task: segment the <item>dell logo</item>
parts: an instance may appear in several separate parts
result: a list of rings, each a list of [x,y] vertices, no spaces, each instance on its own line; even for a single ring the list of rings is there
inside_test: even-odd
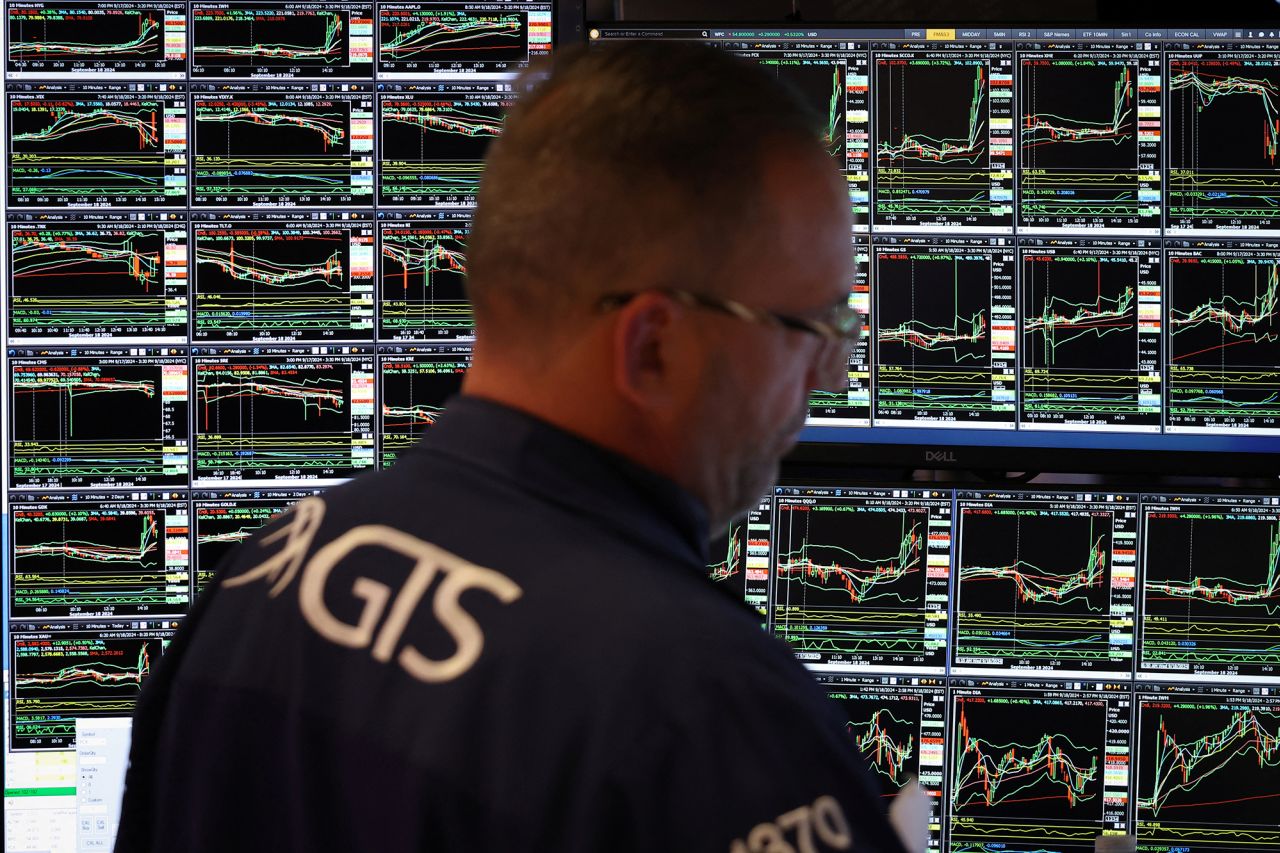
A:
[[[955,463],[957,460],[954,452],[945,450],[926,450],[924,454],[926,462],[938,462]]]

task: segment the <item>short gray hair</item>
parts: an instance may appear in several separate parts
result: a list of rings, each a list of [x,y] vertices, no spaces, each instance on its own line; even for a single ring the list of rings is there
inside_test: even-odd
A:
[[[651,282],[717,290],[743,247],[742,233],[763,216],[760,171],[768,151],[823,153],[820,120],[783,85],[761,68],[718,49],[691,43],[628,42],[592,49],[576,48],[559,51],[547,64],[531,68],[520,80],[521,97],[507,118],[502,135],[490,148],[468,247],[468,290],[483,335],[487,317],[502,314],[534,334],[553,332],[558,321],[589,308],[627,272],[659,263],[654,275],[681,279]]]

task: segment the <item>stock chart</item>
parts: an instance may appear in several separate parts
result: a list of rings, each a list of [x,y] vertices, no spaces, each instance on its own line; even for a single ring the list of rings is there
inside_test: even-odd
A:
[[[295,341],[335,339],[372,339],[374,322],[373,275],[374,235],[372,221],[351,221],[330,224],[299,218],[291,222],[220,221],[215,223],[197,222],[193,228],[195,271],[192,292],[193,341]]]
[[[144,219],[123,216],[86,218],[69,214],[11,217],[8,224],[10,272],[9,281],[8,340],[52,344],[71,339],[141,340],[185,344],[188,323],[187,234],[185,224],[161,215],[149,215]]]
[[[410,3],[378,3],[378,63],[380,73],[390,76],[430,73],[443,74],[480,74],[517,70],[539,56],[549,53],[551,46],[551,3],[516,0],[512,2]]]
[[[305,77],[368,78],[373,62],[373,15],[370,3],[194,3],[192,7],[192,77]]]
[[[1208,433],[1225,429],[1276,430],[1280,421],[1280,325],[1277,321],[1277,288],[1280,283],[1280,247],[1253,241],[1198,240],[1167,249],[1166,324],[1168,331],[1166,430]]]
[[[446,400],[460,391],[463,376],[470,364],[470,346],[458,345],[444,348],[406,347],[388,347],[392,352],[378,356],[380,465],[385,468],[393,464],[398,456],[413,446],[421,436],[423,430],[434,423],[443,412]]]
[[[235,547],[297,501],[318,493],[314,490],[259,490],[195,491],[192,496],[190,520],[190,570],[193,598],[212,581],[221,562]]]
[[[149,2],[136,3],[101,2],[72,3],[7,2],[7,73],[10,78],[45,78],[81,74],[183,78],[186,71],[187,4],[183,2]]]
[[[1110,500],[1080,500],[1080,495],[1044,493],[961,492],[957,503],[958,529],[953,664],[955,669],[993,672],[1004,670],[1049,670],[1129,673],[1132,656],[1137,509],[1135,495],[1109,495]]]
[[[854,278],[850,288],[849,303],[860,315],[862,323],[861,335],[849,352],[847,382],[844,388],[815,389],[810,392],[809,422],[813,424],[844,426],[870,425],[872,415],[871,378],[871,355],[872,351],[871,328],[870,248],[865,238],[855,238],[853,251],[855,263]]]
[[[941,673],[945,667],[947,635],[947,591],[950,574],[950,501],[924,497],[902,500],[882,491],[847,489],[840,494],[779,495],[774,502],[772,541],[773,624],[775,633],[792,645],[798,658],[818,670],[857,668],[899,669],[906,667]]]
[[[1012,251],[984,241],[959,238],[876,238],[873,248],[874,277],[878,284],[872,318],[875,340],[876,383],[875,419],[924,426],[976,425],[997,428],[1015,427],[1016,351]]]
[[[1074,44],[1068,49],[1022,52],[1019,58],[1019,135],[1018,230],[1033,233],[1039,228],[1075,227],[1158,234],[1161,222],[1161,151],[1159,129],[1161,94],[1158,51],[1100,50],[1104,45]]]
[[[471,309],[465,293],[466,257],[466,239],[469,229],[469,219],[441,217],[379,222],[379,318],[379,337],[388,340],[449,340],[471,337],[473,329]]]

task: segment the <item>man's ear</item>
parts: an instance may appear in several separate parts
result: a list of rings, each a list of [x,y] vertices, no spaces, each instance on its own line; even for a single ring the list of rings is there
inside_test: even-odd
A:
[[[664,409],[674,401],[673,379],[677,361],[675,353],[676,322],[684,308],[667,295],[656,290],[641,293],[618,309],[613,332],[614,380],[619,393],[634,406],[646,411],[656,406]]]

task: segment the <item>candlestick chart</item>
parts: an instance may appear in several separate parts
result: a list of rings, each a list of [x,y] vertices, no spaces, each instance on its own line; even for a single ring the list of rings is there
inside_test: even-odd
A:
[[[1093,699],[1058,702],[1027,696],[961,696],[954,697],[950,739],[949,797],[952,850],[962,843],[1011,842],[1028,845],[1027,849],[1062,849],[1061,845],[1089,845],[1100,831],[1104,820],[1103,771],[1106,752],[1107,708],[1105,701]]]
[[[88,224],[60,227],[11,225],[9,230],[11,263],[9,329],[11,339],[63,338],[70,337],[103,338],[187,337],[185,230],[167,229],[163,226],[121,228],[117,226]]]
[[[16,508],[11,514],[11,555],[12,577],[10,612],[18,617],[117,616],[184,612],[190,599],[185,557],[168,549],[171,520],[180,516],[185,527],[185,505],[158,505],[148,508],[103,504],[55,505]]]
[[[446,340],[470,337],[473,333],[473,315],[465,290],[466,262],[466,239],[470,225],[463,223],[443,226],[388,223],[381,228],[380,281],[380,334],[395,340]]]
[[[1158,670],[1226,674],[1269,674],[1280,670],[1280,626],[1275,619],[1280,610],[1280,514],[1227,506],[1179,507],[1153,505],[1145,512],[1143,606],[1141,664]]]
[[[1020,68],[1019,226],[1160,228],[1159,177],[1159,133],[1139,133],[1139,76],[1147,71],[1141,106],[1159,115],[1158,65],[1153,55],[1148,64],[1133,56],[1104,55],[1084,60],[1075,54],[1052,54],[1022,58]]]
[[[379,7],[379,58],[384,70],[413,69],[435,65],[491,63],[517,64],[528,61],[529,24],[528,13],[522,10],[504,11],[494,9],[487,11],[469,10],[464,3],[455,6],[417,7],[406,5]]]
[[[16,362],[11,363],[10,400],[10,460],[12,481],[25,485],[156,484],[181,484],[186,478],[185,450],[174,444],[184,439],[187,410],[185,366],[176,359],[166,361],[70,359],[43,362]]]
[[[939,581],[929,573],[930,506],[875,507],[862,502],[824,501],[811,504],[777,499],[772,530],[773,622],[774,632],[791,644],[802,660],[828,665],[864,666],[871,660],[902,663],[936,664],[945,652],[945,637],[937,637],[938,615],[927,600]]]
[[[875,248],[875,300],[874,322],[876,378],[875,407],[877,419],[942,425],[971,422],[1012,423],[1014,418],[1013,342],[1010,336],[993,334],[993,325],[1008,327],[1013,323],[1013,293],[997,281],[1000,262],[989,253],[958,248],[930,251],[885,246]]]
[[[353,123],[362,95],[329,96],[300,92],[227,96],[198,96],[194,98],[194,205],[328,204],[353,201],[372,192],[363,179],[373,168],[353,141]]]
[[[1195,250],[1171,250],[1167,288],[1168,366],[1168,424],[1186,429],[1267,428],[1280,413],[1280,325],[1277,319],[1277,295],[1280,282],[1280,255],[1272,251]]]
[[[182,141],[170,139],[166,125],[185,118],[185,95],[134,96],[108,93],[98,94],[34,95],[9,93],[9,205],[20,206],[35,204],[109,204],[182,206],[185,202],[185,179],[180,176],[186,159]]]
[[[1112,620],[1131,596],[1113,602],[1112,581],[1115,515],[1106,509],[1008,503],[989,505],[985,502],[961,507],[954,651],[956,666],[1047,669],[1074,668],[1129,670],[1131,647],[1115,644],[1112,635]]]
[[[1031,427],[1086,423],[1097,426],[1125,424],[1156,429],[1160,421],[1159,376],[1161,345],[1158,320],[1144,316],[1140,308],[1143,292],[1155,294],[1154,304],[1158,306],[1159,272],[1146,254],[1080,249],[1054,252],[1024,249],[1022,259],[1022,420]]]
[[[356,339],[372,337],[373,315],[371,270],[354,270],[353,248],[360,242],[353,232],[359,229],[301,223],[268,227],[199,227],[195,228],[194,338],[212,340],[291,340]],[[372,234],[364,241],[372,253]]]
[[[488,145],[501,134],[503,115],[513,102],[511,94],[497,91],[474,91],[475,86],[464,87],[469,91],[441,92],[434,85],[424,92],[383,95],[379,102],[381,156],[379,162],[379,200],[387,204],[452,204],[474,199]]]
[[[889,225],[954,225],[1011,226],[1012,181],[1001,178],[1005,164],[1012,165],[1011,143],[1006,139],[993,149],[992,119],[999,114],[1002,124],[1010,106],[1002,95],[998,109],[992,104],[992,61],[972,59],[923,59],[912,56],[877,55],[875,61],[875,159],[874,210],[877,222]],[[1002,94],[1007,93],[1009,81],[1001,74]]]
[[[1171,696],[1139,695],[1137,706],[1136,827],[1141,843],[1219,850],[1267,849],[1280,842],[1274,810],[1280,767],[1280,710],[1273,702],[1248,696],[1190,696],[1183,691]]]
[[[130,715],[141,687],[163,653],[164,639],[127,631],[111,632],[120,636],[105,637],[91,632],[72,631],[49,635],[15,635],[12,656],[13,709],[10,736],[13,749],[67,749],[75,745],[75,718]]]
[[[192,55],[195,66],[238,67],[265,69],[283,68],[321,71],[351,64],[350,44],[352,16],[348,10],[266,5],[196,5],[192,9]],[[192,77],[201,76],[196,69]]]
[[[380,463],[383,468],[391,466],[400,455],[416,443],[424,430],[433,425],[444,409],[445,401],[460,391],[463,378],[470,363],[469,351],[463,346],[451,354],[428,355],[383,356],[379,363],[380,391]]]
[[[1280,227],[1273,202],[1280,185],[1276,172],[1277,136],[1280,132],[1280,57],[1273,53],[1252,54],[1247,57],[1209,52],[1171,56],[1168,62],[1170,110],[1168,132],[1169,183],[1168,194],[1168,227],[1181,229],[1210,231],[1226,228],[1273,231]]]
[[[195,361],[195,409],[193,421],[194,479],[211,483],[230,480],[329,479],[351,475],[373,463],[372,417],[372,371],[351,357],[333,359],[292,357],[273,361],[214,359]]]

